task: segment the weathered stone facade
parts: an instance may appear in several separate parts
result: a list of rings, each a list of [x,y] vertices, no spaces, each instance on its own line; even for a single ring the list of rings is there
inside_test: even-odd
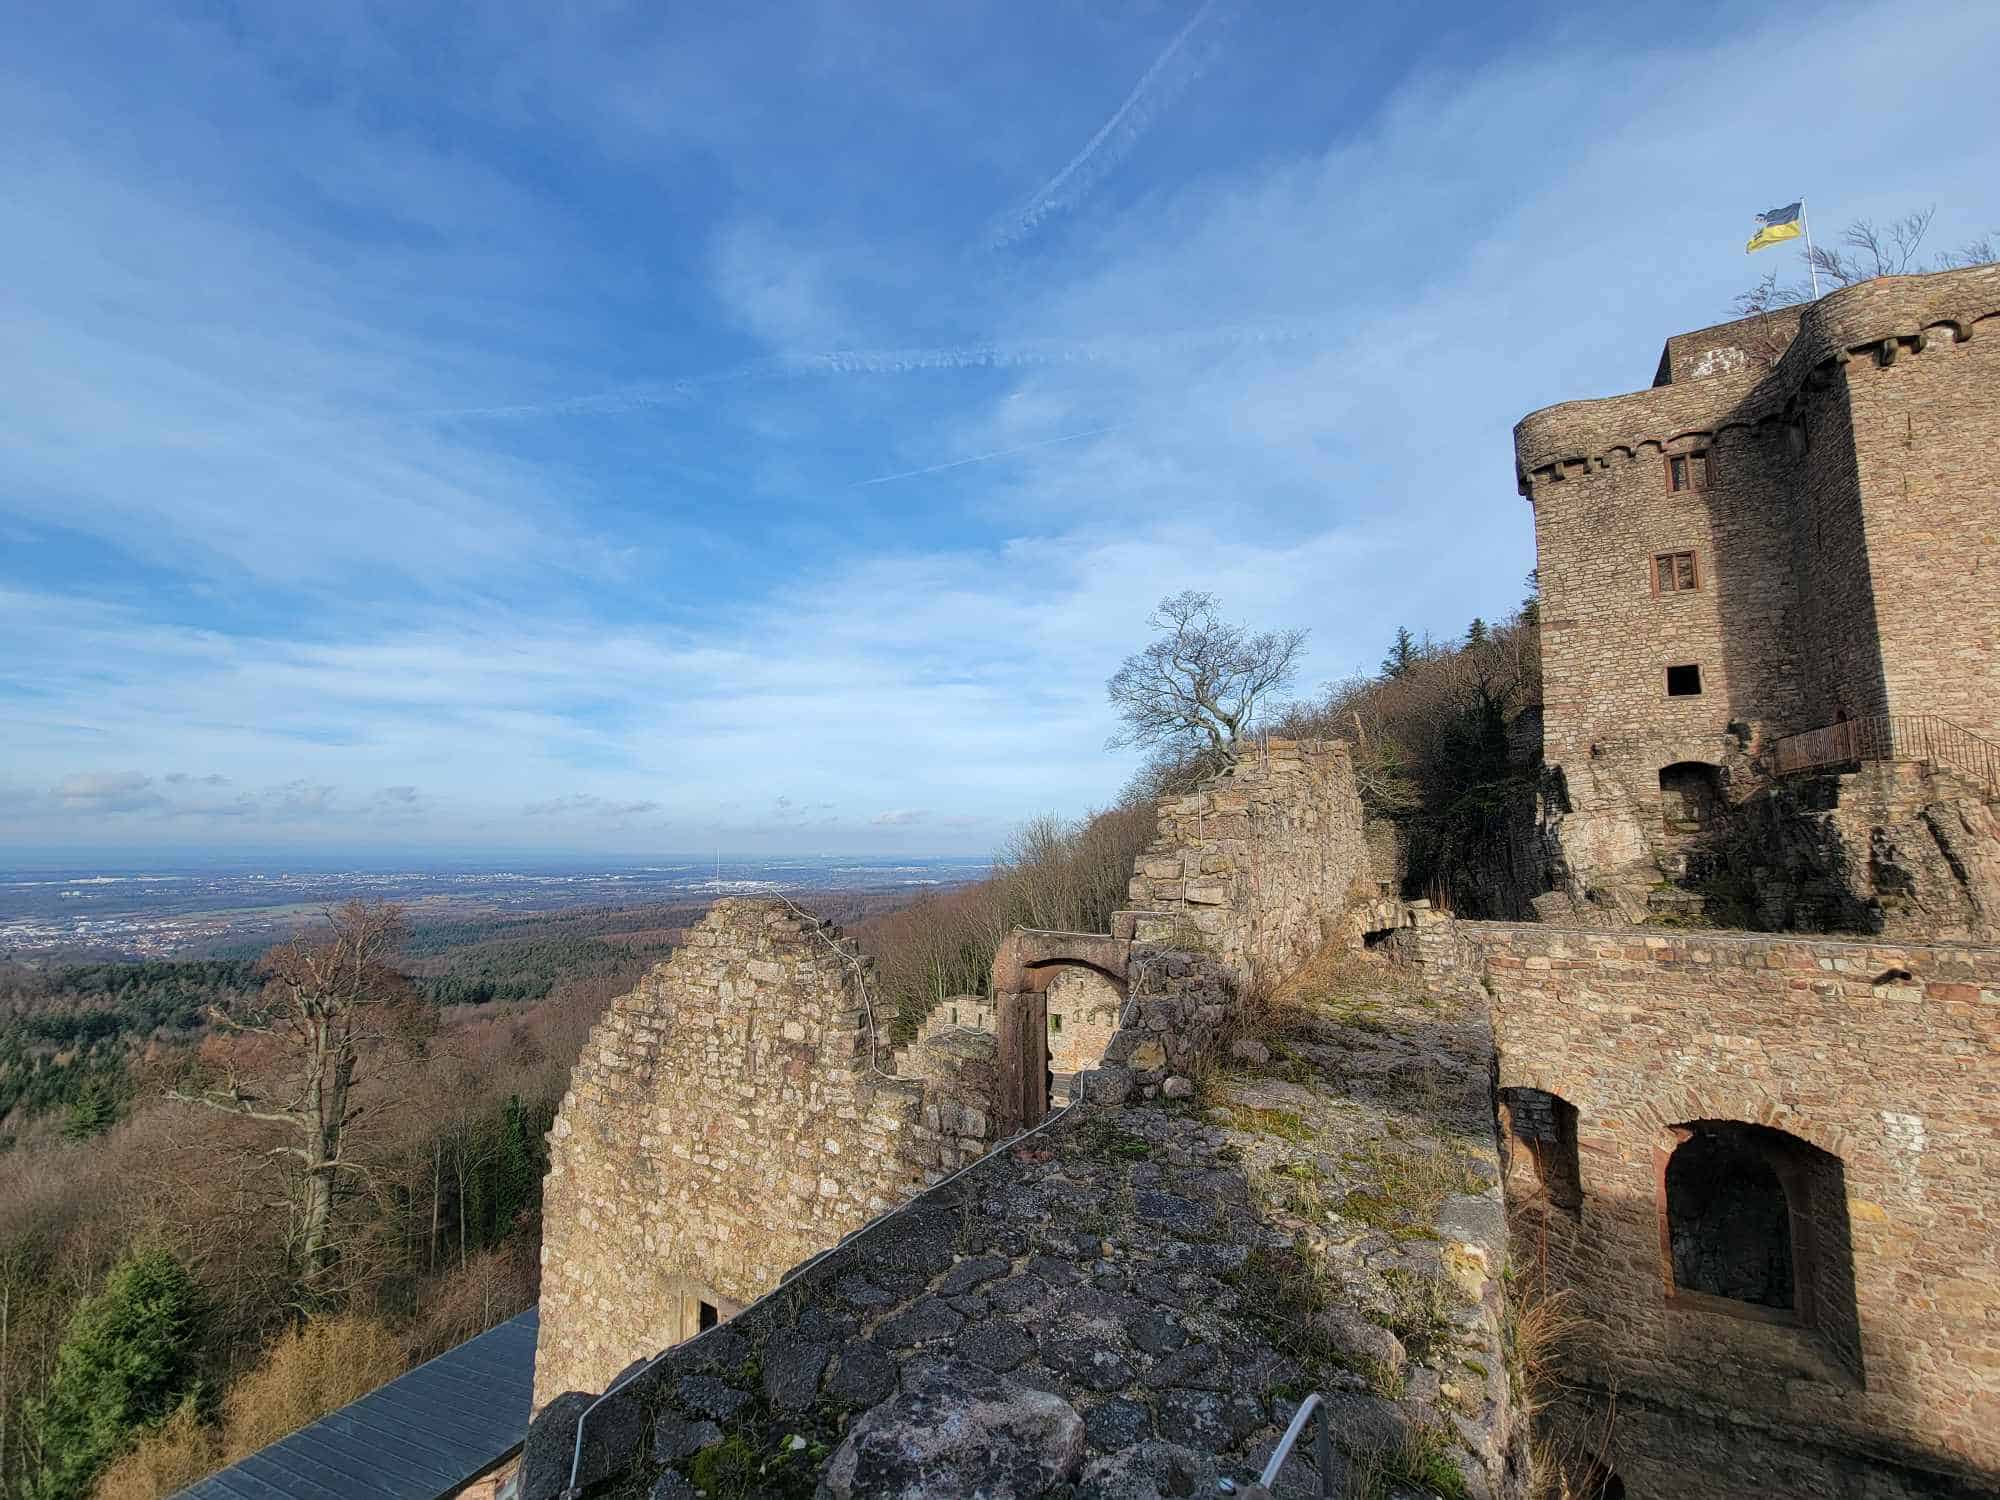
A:
[[[1651,888],[1676,870],[1687,779],[1703,775],[1724,810],[1767,782],[1778,738],[1876,715],[1933,715],[2000,742],[2000,341],[2000,266],[1921,276],[1883,278],[1834,292],[1798,313],[1726,325],[1671,340],[1653,390],[1536,411],[1515,429],[1518,483],[1534,505],[1545,674],[1545,760],[1560,773],[1568,805],[1558,832],[1575,893],[1643,919]]]
[[[1242,760],[1229,772],[1192,793],[1165,801],[1160,810],[1158,836],[1138,860],[1128,893],[1133,910],[1119,914],[1113,930],[1142,941],[1196,943],[1220,955],[1245,985],[1271,984],[1336,932],[1350,908],[1379,894],[1395,895],[1398,850],[1387,828],[1367,828],[1347,748],[1341,741],[1268,741],[1245,746]]]
[[[581,1493],[691,1500],[697,1491],[829,1497],[1040,1496],[1103,1500],[1261,1492],[1252,1483],[1306,1389],[1322,1392],[1336,1432],[1329,1492],[1359,1496],[1421,1460],[1425,1477],[1468,1500],[1514,1500],[1526,1491],[1525,1436],[1505,1362],[1501,1276],[1508,1254],[1486,1080],[1491,1045],[1480,1004],[1461,1014],[1404,993],[1369,997],[1365,1025],[1302,1010],[1275,1071],[1235,1065],[1203,1102],[1095,1096],[841,1243],[735,1319],[673,1350],[601,1404],[582,1433]],[[521,1500],[555,1500],[567,1484],[584,1395],[567,1394],[542,1410],[524,1448]],[[1199,1019],[1177,1001],[1222,981],[1207,955],[1143,949],[1132,957],[1136,1015]],[[1445,1191],[1392,1205],[1380,1196],[1383,1167],[1406,1149],[1444,1169]],[[1308,1441],[1278,1481],[1280,1497],[1322,1493]],[[1178,1019],[1151,1034],[1184,1060],[1204,1043]]]
[[[1707,1497],[1988,1495],[2000,1480],[2000,948],[1458,923],[1420,911],[1404,942],[1441,986],[1477,980],[1491,999],[1501,1096],[1514,1137],[1508,1176],[1521,1281],[1568,1291],[1590,1328],[1570,1355],[1571,1421],[1636,1496]],[[1710,1294],[1685,1254],[1700,1222],[1673,1198],[1677,1154],[1692,1142],[1747,1141],[1775,1217],[1750,1269],[1782,1278],[1783,1293]],[[1734,1198],[1710,1257],[1742,1257],[1755,1206]]]
[[[975,1035],[932,1039],[909,1056],[933,1077],[892,1077],[886,1047],[877,1062],[861,986],[867,963],[837,931],[777,900],[725,900],[593,1028],[551,1133],[551,1166],[545,1183],[541,1325],[536,1374],[537,1405],[566,1390],[601,1388],[625,1366],[693,1335],[771,1289],[784,1272],[983,1152],[991,1139],[992,1043]]]

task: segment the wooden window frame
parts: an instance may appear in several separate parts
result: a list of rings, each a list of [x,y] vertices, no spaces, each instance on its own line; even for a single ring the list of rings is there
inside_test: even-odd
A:
[[[1663,469],[1666,488],[1669,494],[1702,493],[1713,487],[1714,477],[1710,450],[1702,448],[1676,454],[1663,455]],[[1674,465],[1677,461],[1687,465],[1688,485],[1677,488],[1674,483]]]
[[[1703,572],[1699,559],[1698,550],[1692,547],[1652,553],[1651,571],[1652,575],[1652,593],[1656,596],[1697,592],[1703,588]],[[1661,566],[1663,561],[1671,563],[1684,556],[1689,559],[1693,582],[1684,588],[1671,583],[1663,588]]]

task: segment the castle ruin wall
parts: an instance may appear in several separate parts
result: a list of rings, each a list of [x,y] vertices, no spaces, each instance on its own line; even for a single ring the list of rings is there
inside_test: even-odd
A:
[[[866,963],[839,932],[779,900],[719,901],[678,950],[610,1006],[587,1040],[552,1130],[544,1196],[543,1277],[535,1388],[538,1407],[565,1390],[600,1390],[627,1365],[690,1337],[776,1286],[784,1272],[984,1152],[993,1136],[991,1039],[931,1039],[909,1055],[930,1077],[893,1077],[871,1040],[862,984]]]
[[[1195,943],[1219,955],[1244,985],[1273,983],[1327,940],[1340,935],[1342,919],[1358,904],[1378,895],[1393,895],[1400,875],[1396,842],[1368,828],[1347,747],[1341,741],[1269,741],[1243,746],[1243,757],[1230,771],[1190,793],[1162,803],[1157,836],[1138,859],[1128,892],[1132,909],[1119,914],[1113,929],[1121,936],[1154,943]]]
[[[1587,1327],[1567,1362],[1575,1430],[1605,1437],[1608,1462],[1632,1493],[1672,1499],[1710,1495],[1722,1474],[1741,1495],[1987,1495],[2000,1480],[2000,1125],[1993,1060],[2000,1055],[2000,947],[1456,922],[1420,909],[1398,944],[1440,984],[1479,982],[1491,998],[1501,1100],[1515,1117],[1508,1183],[1521,1283],[1565,1291]],[[1789,1310],[1708,1295],[1679,1283],[1669,1208],[1669,1163],[1692,1134],[1733,1130],[1802,1164],[1784,1185],[1798,1286]],[[1569,1129],[1566,1166],[1549,1152]]]

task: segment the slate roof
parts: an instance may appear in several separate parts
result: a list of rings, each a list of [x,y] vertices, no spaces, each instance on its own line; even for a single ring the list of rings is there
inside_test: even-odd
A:
[[[523,1441],[530,1414],[538,1313],[531,1308],[181,1492],[175,1500],[441,1500],[496,1463]]]

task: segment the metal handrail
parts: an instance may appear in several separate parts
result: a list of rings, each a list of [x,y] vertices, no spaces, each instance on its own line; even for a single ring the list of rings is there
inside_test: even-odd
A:
[[[1773,748],[1775,772],[1782,775],[1829,766],[1872,761],[1924,761],[1946,767],[1975,781],[1988,797],[2000,796],[2000,746],[1939,715],[1882,715],[1844,721],[1779,739]]]
[[[1329,1413],[1319,1392],[1312,1392],[1304,1398],[1259,1477],[1259,1486],[1268,1492],[1273,1487],[1306,1423],[1316,1410],[1319,1415],[1314,1456],[1319,1475],[1319,1494],[1326,1500],[1336,1495],[1332,1470],[1332,1445]]]

